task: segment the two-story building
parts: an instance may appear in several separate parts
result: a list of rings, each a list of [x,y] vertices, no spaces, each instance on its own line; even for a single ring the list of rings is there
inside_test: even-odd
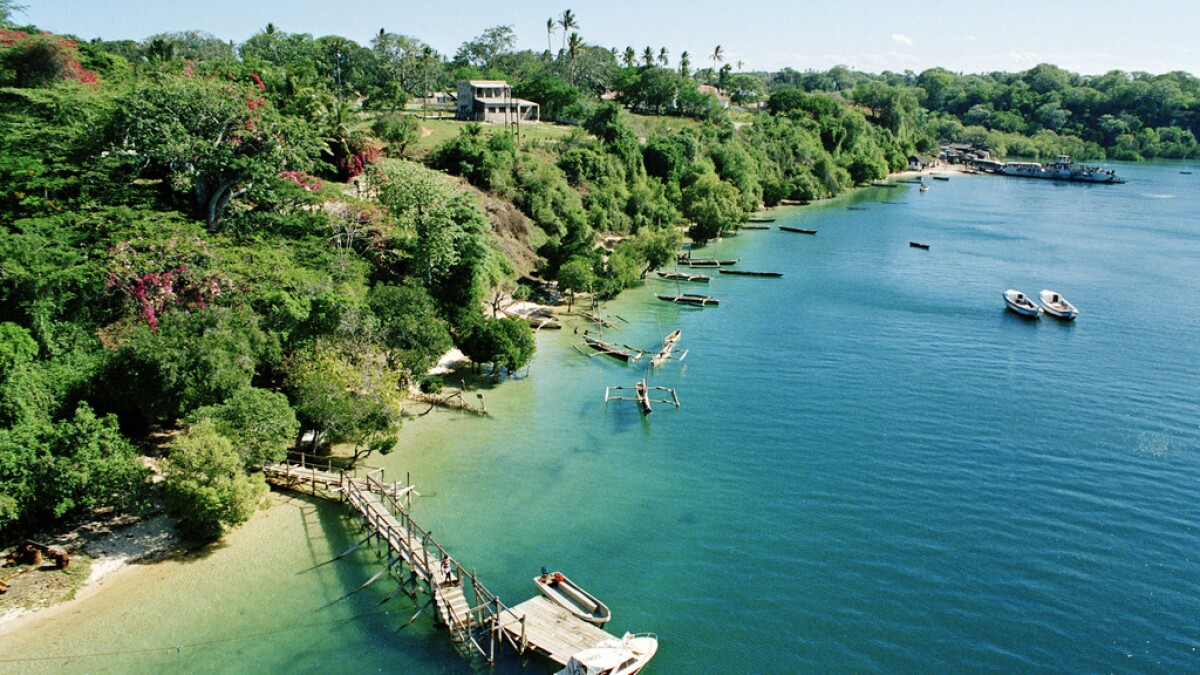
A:
[[[540,107],[538,103],[513,97],[510,85],[506,81],[473,80],[459,82],[456,115],[459,120],[494,123],[535,122],[540,121]]]

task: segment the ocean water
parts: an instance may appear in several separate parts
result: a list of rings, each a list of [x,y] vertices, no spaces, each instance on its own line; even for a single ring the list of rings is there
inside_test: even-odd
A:
[[[563,570],[611,606],[610,632],[655,632],[661,648],[646,672],[961,671],[1185,672],[1200,669],[1200,251],[1200,176],[1180,175],[1181,164],[1119,165],[1127,186],[1092,186],[957,175],[921,194],[912,185],[862,190],[831,203],[777,210],[777,222],[818,230],[818,236],[754,230],[707,247],[702,254],[741,258],[740,268],[784,272],[783,279],[728,277],[685,289],[718,297],[719,308],[687,309],[653,299],[676,285],[653,279],[607,306],[618,326],[605,336],[649,349],[674,327],[682,329],[686,359],[655,369],[649,382],[678,390],[681,408],[660,404],[644,419],[631,402],[604,402],[604,387],[636,383],[646,368],[580,355],[572,329],[541,334],[537,359],[520,377],[484,392],[487,420],[437,411],[406,424],[400,449],[372,462],[417,483],[416,518],[510,605],[536,594],[531,579],[543,565]],[[352,594],[378,567],[370,551],[321,565],[358,539],[351,520],[339,505],[293,497],[236,532],[226,545],[184,561],[140,567],[74,609],[0,639],[0,669],[22,672],[281,672],[362,671],[472,673],[427,615],[405,626],[417,607],[385,581]],[[1005,311],[1001,292],[1010,286],[1031,294],[1052,287],[1082,310],[1075,323],[1024,319]],[[547,672],[546,662],[507,655],[495,672]]]

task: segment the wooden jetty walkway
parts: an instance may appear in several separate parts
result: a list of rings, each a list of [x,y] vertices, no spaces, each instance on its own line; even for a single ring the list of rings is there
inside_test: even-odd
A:
[[[364,538],[335,558],[340,558],[367,543],[373,547],[386,566],[359,587],[359,591],[389,575],[400,581],[400,589],[415,600],[427,599],[409,620],[409,624],[432,606],[437,615],[437,622],[448,629],[451,636],[467,655],[475,652],[493,664],[499,647],[507,643],[519,654],[537,652],[564,666],[575,653],[617,637],[583,620],[539,595],[510,608],[484,586],[473,569],[468,571],[411,518],[410,511],[414,490],[408,476],[403,483],[385,483],[383,469],[337,470],[329,463],[300,454],[297,460],[265,466],[263,471],[268,481],[278,487],[343,501],[356,512],[365,531]]]

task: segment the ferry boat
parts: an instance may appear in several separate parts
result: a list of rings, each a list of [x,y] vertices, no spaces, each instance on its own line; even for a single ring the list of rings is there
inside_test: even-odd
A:
[[[1068,155],[1060,155],[1054,163],[1046,165],[1035,162],[1009,162],[996,167],[995,173],[1006,176],[1092,183],[1121,184],[1127,181],[1117,176],[1114,171],[1094,166],[1086,166],[1074,167]]]

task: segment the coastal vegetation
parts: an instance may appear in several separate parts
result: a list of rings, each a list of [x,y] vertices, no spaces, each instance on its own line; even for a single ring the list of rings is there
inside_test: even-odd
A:
[[[85,41],[12,24],[11,3],[2,3],[0,35],[0,468],[0,528],[7,538],[104,507],[139,509],[153,494],[144,456],[162,457],[163,497],[190,536],[212,539],[248,517],[261,502],[264,484],[249,471],[284,458],[303,428],[344,448],[349,463],[392,451],[401,435],[406,393],[440,385],[427,371],[453,346],[497,377],[519,373],[537,347],[528,324],[485,311],[489,298],[532,296],[554,281],[561,292],[609,298],[673,261],[686,233],[697,245],[732,232],[763,206],[827,198],[907,167],[910,155],[936,155],[938,139],[976,141],[1008,154],[1123,158],[1196,157],[1197,79],[1184,74],[1081,77],[1044,65],[1025,73],[962,77],[941,70],[907,73],[737,73],[718,46],[697,70],[688,51],[673,66],[666,48],[613,49],[585,42],[579,18],[569,11],[548,21],[546,51],[516,51],[512,26],[493,26],[445,56],[418,39],[381,30],[365,47],[342,37],[287,33],[270,24],[239,46],[193,31],[152,36],[143,41]],[[552,130],[457,124],[429,148],[431,94],[469,78],[509,79],[516,95],[540,102],[543,117],[567,124]]]

